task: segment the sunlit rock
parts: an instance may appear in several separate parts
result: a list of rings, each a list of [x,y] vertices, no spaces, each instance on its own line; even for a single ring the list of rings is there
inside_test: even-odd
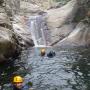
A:
[[[80,22],[76,27],[73,32],[69,33],[71,34],[65,38],[55,45],[58,46],[86,46],[90,45],[90,26],[89,25],[82,22]]]
[[[51,45],[53,45],[60,41],[61,40],[69,35],[73,30],[75,26],[73,23],[71,24],[66,24],[61,27],[62,28],[56,28],[52,30],[54,31],[51,31]]]
[[[77,4],[77,0],[71,0],[71,1],[67,3],[67,4],[60,8],[48,10],[47,13],[47,22],[49,27],[52,28],[56,28],[60,27],[64,24],[73,20],[74,15],[78,7]]]
[[[48,28],[50,30],[51,34],[51,45],[53,45],[64,38],[65,37],[72,31],[73,31],[73,30],[75,26],[75,24],[71,23],[74,17],[74,15],[76,12],[78,8],[77,1],[78,0],[71,0],[71,1],[67,3],[67,4],[60,8],[53,9],[47,10],[47,18],[46,16]]]

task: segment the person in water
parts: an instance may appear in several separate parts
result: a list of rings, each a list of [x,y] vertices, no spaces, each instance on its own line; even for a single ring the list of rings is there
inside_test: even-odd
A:
[[[41,56],[45,56],[46,53],[45,48],[41,48],[40,53]]]
[[[53,51],[50,51],[47,55],[47,57],[51,58],[55,56],[57,54]]]
[[[55,56],[57,54],[53,51],[49,51],[51,52],[47,53],[47,57],[51,58]],[[40,54],[41,56],[45,56],[46,53],[45,48],[42,48],[40,52]]]
[[[13,79],[12,86],[13,86],[13,90],[22,90],[23,84],[23,78],[22,77],[18,75],[19,76],[15,76]]]
[[[18,75],[13,77],[12,88],[11,90],[33,90],[32,85],[32,83],[30,82],[27,84],[23,85],[24,79],[20,76]]]

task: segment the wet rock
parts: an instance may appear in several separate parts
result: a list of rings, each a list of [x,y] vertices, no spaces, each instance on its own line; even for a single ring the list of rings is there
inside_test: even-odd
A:
[[[28,17],[16,15],[14,18],[13,25],[14,32],[18,39],[19,43],[21,46],[21,47],[25,47],[30,46],[28,47],[33,46],[34,46],[33,39],[32,41],[31,33],[28,27],[27,22],[28,21],[27,18]]]

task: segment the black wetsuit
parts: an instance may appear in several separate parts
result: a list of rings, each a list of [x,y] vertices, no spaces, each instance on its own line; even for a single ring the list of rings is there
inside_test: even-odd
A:
[[[51,58],[55,56],[56,55],[54,51],[50,51],[47,55],[47,57]]]
[[[29,82],[25,84],[24,84],[21,89],[16,88],[14,85],[10,84],[9,85],[4,87],[4,90],[30,90],[28,89],[32,88],[32,84],[33,83]]]
[[[19,89],[14,86],[13,85],[13,90],[24,90],[22,89],[23,88]]]
[[[32,88],[30,86],[26,85],[24,86],[20,89],[16,88],[15,86],[11,85],[9,88],[9,90],[29,90],[29,88]]]

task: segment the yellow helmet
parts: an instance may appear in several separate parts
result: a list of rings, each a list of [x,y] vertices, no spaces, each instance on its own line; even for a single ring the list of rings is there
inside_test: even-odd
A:
[[[41,56],[44,56],[45,54],[45,49],[43,47],[41,50]]]
[[[41,52],[45,52],[45,49],[43,48],[42,47]]]
[[[17,83],[21,82],[22,83],[23,82],[23,78],[20,76],[15,76],[13,79],[13,83]]]

